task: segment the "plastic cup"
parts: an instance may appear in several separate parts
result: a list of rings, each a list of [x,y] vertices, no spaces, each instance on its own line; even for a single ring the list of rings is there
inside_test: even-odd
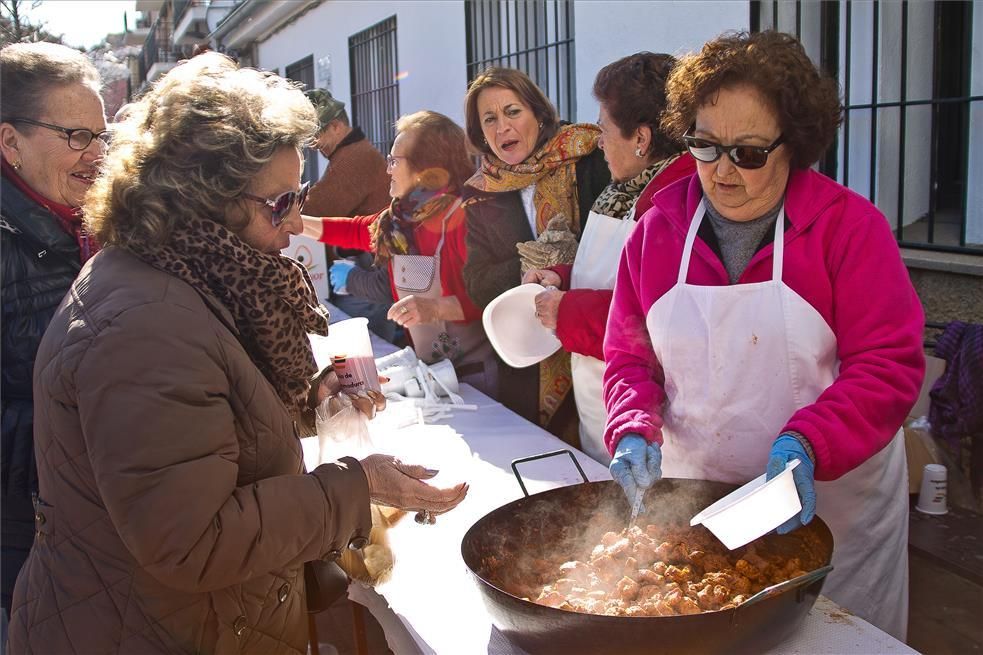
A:
[[[439,396],[446,396],[445,388],[454,393],[459,392],[459,384],[455,369],[450,360],[442,360],[428,366],[430,376],[436,378],[443,385],[435,384],[435,390]]]
[[[350,393],[357,393],[369,390],[381,391],[377,369],[368,329],[368,318],[358,317],[332,324],[329,329],[331,360],[343,391]]]
[[[924,467],[919,497],[915,508],[921,512],[934,515],[942,515],[947,513],[947,470],[945,466],[940,464],[926,464]]]

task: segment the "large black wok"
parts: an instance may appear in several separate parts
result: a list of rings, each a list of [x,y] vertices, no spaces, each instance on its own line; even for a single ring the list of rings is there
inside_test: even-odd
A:
[[[527,566],[538,558],[554,560],[559,556],[568,559],[582,549],[585,527],[620,530],[625,527],[630,509],[619,486],[614,481],[586,482],[526,497],[503,506],[480,518],[462,539],[462,557],[475,578],[495,625],[511,640],[530,653],[608,653],[622,655],[633,653],[722,653],[761,652],[789,636],[812,607],[822,587],[823,578],[736,609],[673,617],[626,617],[585,614],[543,606],[522,598],[535,596],[529,586]],[[645,496],[647,511],[638,519],[640,525],[688,518],[737,487],[728,484],[686,479],[662,479]],[[808,525],[788,535],[769,534],[754,542],[756,548],[786,554],[807,552],[827,565],[832,555],[833,541],[827,525],[817,516]]]

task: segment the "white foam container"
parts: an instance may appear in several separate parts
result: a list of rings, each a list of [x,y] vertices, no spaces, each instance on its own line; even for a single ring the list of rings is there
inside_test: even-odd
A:
[[[730,550],[736,549],[773,530],[801,511],[801,502],[795,487],[792,471],[801,462],[794,458],[779,475],[768,482],[763,474],[715,502],[692,518],[690,522],[691,526],[702,524],[709,530]]]
[[[485,309],[482,318],[485,331],[491,344],[505,363],[515,368],[523,368],[538,363],[558,350],[562,345],[553,332],[545,327],[535,315],[535,297],[545,289],[542,285],[531,283],[521,285],[508,290],[491,301]]]

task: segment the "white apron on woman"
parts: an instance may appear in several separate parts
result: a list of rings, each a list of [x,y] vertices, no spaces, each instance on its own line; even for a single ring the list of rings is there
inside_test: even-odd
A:
[[[677,284],[651,306],[646,317],[654,351],[664,369],[667,399],[664,419],[663,476],[743,483],[765,472],[771,445],[795,411],[814,402],[838,375],[837,339],[821,315],[812,306],[782,282],[784,246],[784,208],[776,220],[772,279],[766,282],[720,286],[698,286],[685,283],[694,243],[705,210],[702,201],[687,233]],[[834,536],[833,571],[827,579],[822,593],[903,642],[906,633],[908,586],[907,549],[908,509],[906,460],[901,430],[890,443],[872,458],[833,482],[816,482],[817,513],[829,526]]]
[[[488,341],[480,321],[464,324],[441,320],[436,322],[416,325],[408,328],[418,358],[428,364],[445,359],[452,360],[459,379],[494,397],[497,393],[497,368],[492,347]],[[417,255],[394,255],[392,263],[395,289],[399,300],[411,295],[431,299],[443,298],[440,261],[448,221],[460,205],[462,200],[457,199],[442,218],[441,235],[433,256]]]
[[[635,226],[635,210],[634,206],[622,220],[591,211],[579,244],[571,274],[571,289],[613,289],[621,254],[625,243]],[[571,363],[574,395],[579,417],[579,432],[582,450],[592,458],[607,465],[611,459],[603,440],[606,417],[602,386],[602,381],[605,365],[602,360],[586,355],[571,352]]]

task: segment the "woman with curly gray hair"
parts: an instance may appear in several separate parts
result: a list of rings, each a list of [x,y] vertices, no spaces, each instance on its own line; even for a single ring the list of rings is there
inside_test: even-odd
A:
[[[304,562],[337,559],[344,548],[364,548],[371,527],[369,502],[437,513],[452,509],[466,494],[466,485],[440,490],[422,481],[435,473],[379,454],[322,465],[305,475],[300,441],[311,401],[336,389],[328,382],[311,392],[315,368],[307,333],[327,333],[327,316],[319,305],[304,267],[278,253],[302,227],[301,148],[317,128],[313,108],[298,88],[274,75],[237,67],[223,55],[206,53],[175,68],[129,110],[86,205],[86,221],[105,248],[84,267],[41,342],[36,369],[39,492],[36,503],[37,539],[15,589],[10,629],[11,652],[177,652],[304,653],[307,649]]]

